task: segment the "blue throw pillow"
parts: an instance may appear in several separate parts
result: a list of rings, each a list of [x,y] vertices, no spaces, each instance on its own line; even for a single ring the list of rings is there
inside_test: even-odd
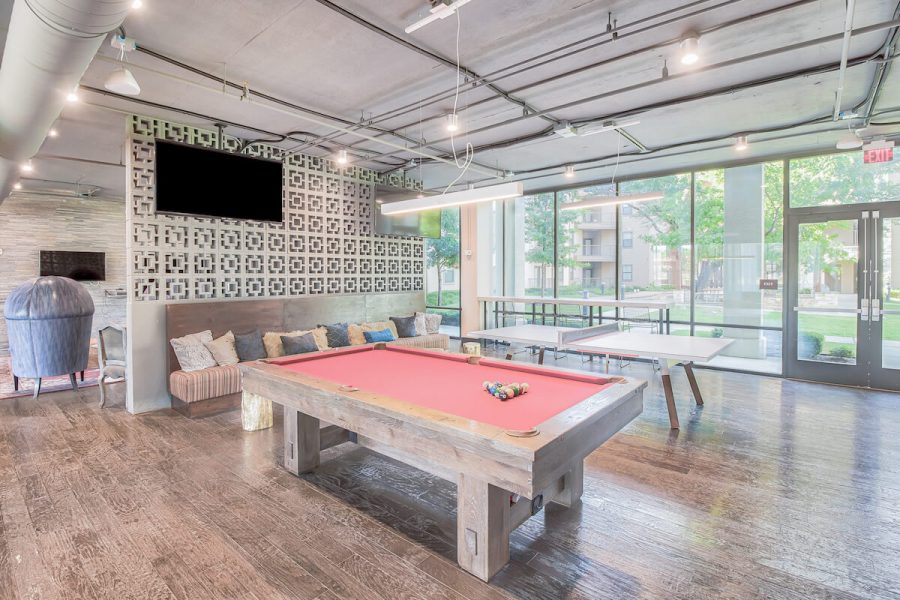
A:
[[[373,331],[364,331],[364,336],[367,343],[382,342],[389,342],[395,339],[390,329],[383,329],[385,330]]]
[[[285,355],[292,355],[318,351],[319,349],[314,336],[311,332],[300,336],[280,336],[284,349]]]
[[[390,320],[393,321],[396,326],[399,338],[416,337],[417,333],[415,325],[415,315],[408,317],[390,317]]]

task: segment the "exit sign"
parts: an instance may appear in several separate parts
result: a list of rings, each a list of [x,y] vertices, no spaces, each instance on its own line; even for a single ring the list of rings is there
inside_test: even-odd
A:
[[[883,163],[893,161],[893,149],[894,143],[885,141],[875,141],[863,147],[863,163],[868,164]]]
[[[881,163],[893,161],[893,148],[889,147],[885,148],[879,148],[867,150],[864,150],[863,158],[864,164]]]

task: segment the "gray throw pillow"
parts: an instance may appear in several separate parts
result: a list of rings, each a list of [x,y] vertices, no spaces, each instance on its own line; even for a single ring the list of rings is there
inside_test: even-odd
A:
[[[249,361],[267,358],[267,354],[263,342],[262,336],[258,330],[243,334],[235,335],[235,346],[240,361]]]
[[[414,315],[407,317],[390,317],[390,320],[393,321],[397,329],[398,334],[400,338],[417,337],[416,322],[416,318]]]
[[[319,327],[324,327],[326,330],[326,336],[329,348],[335,348],[349,346],[351,345],[348,328],[348,324],[344,322],[345,323],[337,323],[329,325],[319,325]]]
[[[318,351],[319,349],[314,336],[311,332],[300,336],[281,336],[281,340],[284,348],[285,355],[292,355]]]

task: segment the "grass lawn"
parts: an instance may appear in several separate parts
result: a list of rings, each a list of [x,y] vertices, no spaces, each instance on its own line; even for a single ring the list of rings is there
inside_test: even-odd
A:
[[[427,306],[460,307],[460,296],[458,290],[447,290],[442,292],[441,297],[441,303],[438,302],[438,296],[437,292],[429,292],[426,296],[426,302]]]

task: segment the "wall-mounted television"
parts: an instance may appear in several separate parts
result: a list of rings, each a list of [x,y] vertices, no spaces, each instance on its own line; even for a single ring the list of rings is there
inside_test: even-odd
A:
[[[283,222],[282,162],[161,140],[156,140],[156,212],[163,213],[273,222]]]
[[[380,206],[385,203],[414,198],[417,195],[415,191],[391,186],[377,185],[375,191],[375,229],[377,234],[396,235],[437,239],[441,237],[441,210],[437,209],[407,214],[389,216],[381,214]]]
[[[105,281],[105,253],[98,252],[52,251],[40,250],[40,276],[60,276],[79,281]]]

